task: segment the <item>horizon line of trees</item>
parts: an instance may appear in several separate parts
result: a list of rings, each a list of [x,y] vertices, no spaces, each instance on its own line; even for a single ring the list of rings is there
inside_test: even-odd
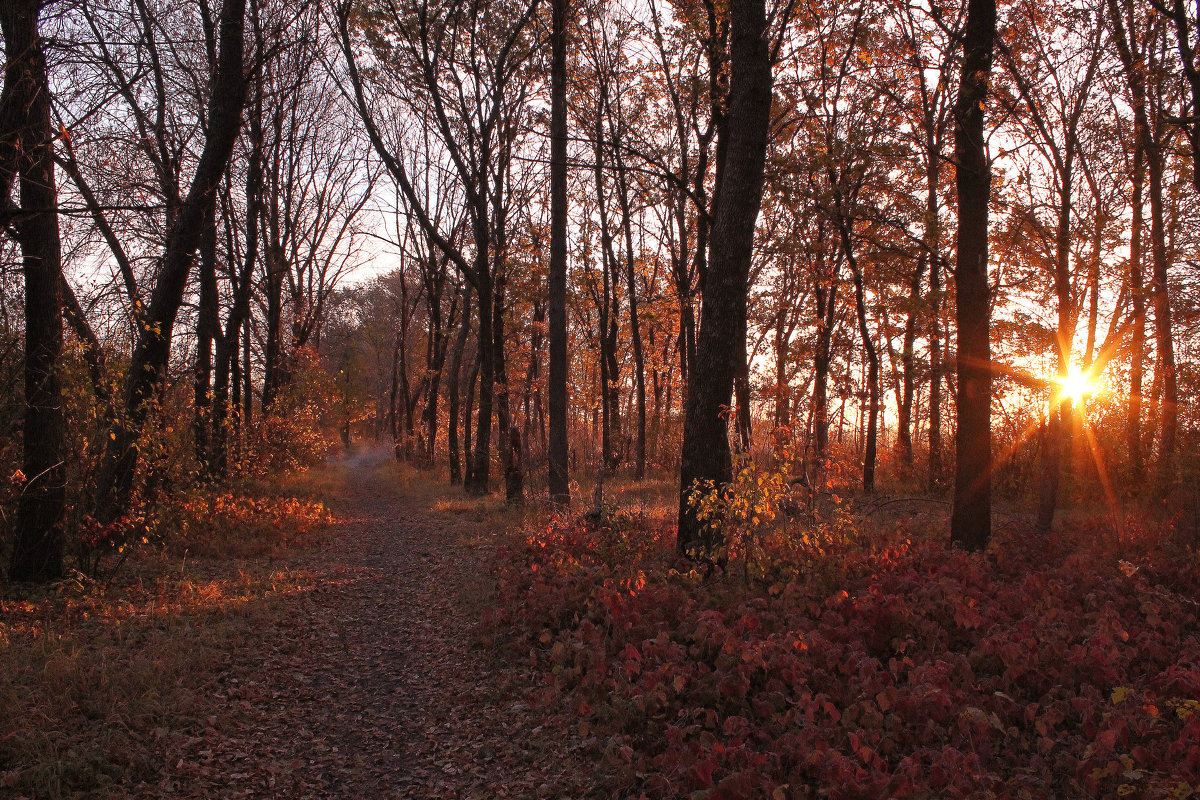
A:
[[[281,398],[316,391],[345,442],[365,419],[394,440],[396,456],[429,467],[444,459],[452,483],[486,494],[497,464],[510,502],[520,502],[531,470],[543,471],[554,502],[570,502],[570,474],[680,469],[680,551],[700,553],[718,544],[687,501],[698,482],[729,483],[736,465],[785,431],[800,457],[791,466],[811,488],[852,482],[870,493],[881,479],[938,493],[953,485],[952,542],[978,550],[989,542],[991,489],[1036,494],[1037,527],[1049,530],[1067,483],[1085,492],[1116,478],[1166,494],[1178,485],[1194,433],[1197,209],[1200,90],[1194,9],[1133,0],[865,3],[651,0],[632,8],[599,0],[411,0],[118,2],[15,0],[0,13],[6,65],[0,112],[0,249],[22,269],[22,308],[4,291],[5,374],[23,377],[4,405],[20,465],[9,579],[42,581],[60,575],[71,530],[117,531],[149,496],[169,489],[162,449],[186,450],[189,469],[211,481],[228,479],[257,439],[284,436]],[[1112,392],[1078,404],[1054,383],[1077,371],[1106,380]],[[394,258],[399,268],[358,287],[341,286],[369,258]],[[169,443],[153,437],[164,429],[187,430]],[[71,274],[95,277],[87,293]],[[855,447],[837,446],[849,426]],[[325,382],[296,377],[315,368]]]

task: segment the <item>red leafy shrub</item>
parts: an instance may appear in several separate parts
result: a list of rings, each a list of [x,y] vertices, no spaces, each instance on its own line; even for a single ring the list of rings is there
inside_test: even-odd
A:
[[[628,781],[621,791],[630,796],[901,798],[952,797],[1186,797],[1200,794],[1200,610],[1195,562],[1145,536],[1122,544],[1093,529],[1048,539],[1020,538],[997,542],[986,556],[950,551],[942,542],[862,540],[833,548],[784,583],[745,582],[733,564],[724,576],[705,577],[673,557],[673,531],[638,519],[614,519],[599,527],[558,518],[501,553],[499,608],[484,623],[530,660],[558,698],[580,714],[579,734],[592,737]]]

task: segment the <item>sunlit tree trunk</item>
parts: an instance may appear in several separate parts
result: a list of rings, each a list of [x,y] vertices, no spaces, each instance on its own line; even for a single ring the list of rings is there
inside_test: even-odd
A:
[[[1072,183],[1074,154],[1074,144],[1068,141],[1065,157],[1058,176],[1060,191],[1054,265],[1054,283],[1057,306],[1057,375],[1066,377],[1070,371],[1074,329],[1074,312],[1071,290],[1070,260],[1071,256]],[[1055,389],[1052,393],[1043,451],[1041,484],[1036,528],[1043,533],[1049,531],[1052,525],[1056,507],[1064,455],[1070,451],[1071,418],[1073,409],[1071,399]]]

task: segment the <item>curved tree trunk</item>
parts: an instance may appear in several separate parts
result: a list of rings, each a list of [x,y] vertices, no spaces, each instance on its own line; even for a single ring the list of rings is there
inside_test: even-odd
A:
[[[169,359],[172,334],[202,230],[203,217],[215,201],[215,195],[240,131],[242,111],[247,85],[242,63],[246,1],[229,0],[221,12],[220,56],[207,112],[209,122],[207,137],[187,197],[169,229],[158,279],[151,295],[144,325],[135,346],[124,391],[124,414],[111,431],[97,480],[95,516],[100,523],[109,523],[125,512],[132,491],[138,458],[137,441],[164,380]]]

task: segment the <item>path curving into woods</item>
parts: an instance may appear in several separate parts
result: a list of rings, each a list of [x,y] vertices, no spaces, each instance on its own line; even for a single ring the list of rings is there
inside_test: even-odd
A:
[[[558,798],[604,794],[590,776],[591,766],[566,731],[566,722],[532,708],[518,672],[472,639],[471,631],[482,604],[489,601],[489,546],[480,514],[433,511],[427,494],[423,499],[388,481],[387,452],[367,451],[345,459],[338,468],[346,471],[344,489],[332,505],[339,520],[328,543],[312,560],[325,577],[262,633],[261,654],[232,668],[220,679],[223,713],[206,736],[199,737],[168,766],[168,778],[158,788],[173,796],[309,798]]]

